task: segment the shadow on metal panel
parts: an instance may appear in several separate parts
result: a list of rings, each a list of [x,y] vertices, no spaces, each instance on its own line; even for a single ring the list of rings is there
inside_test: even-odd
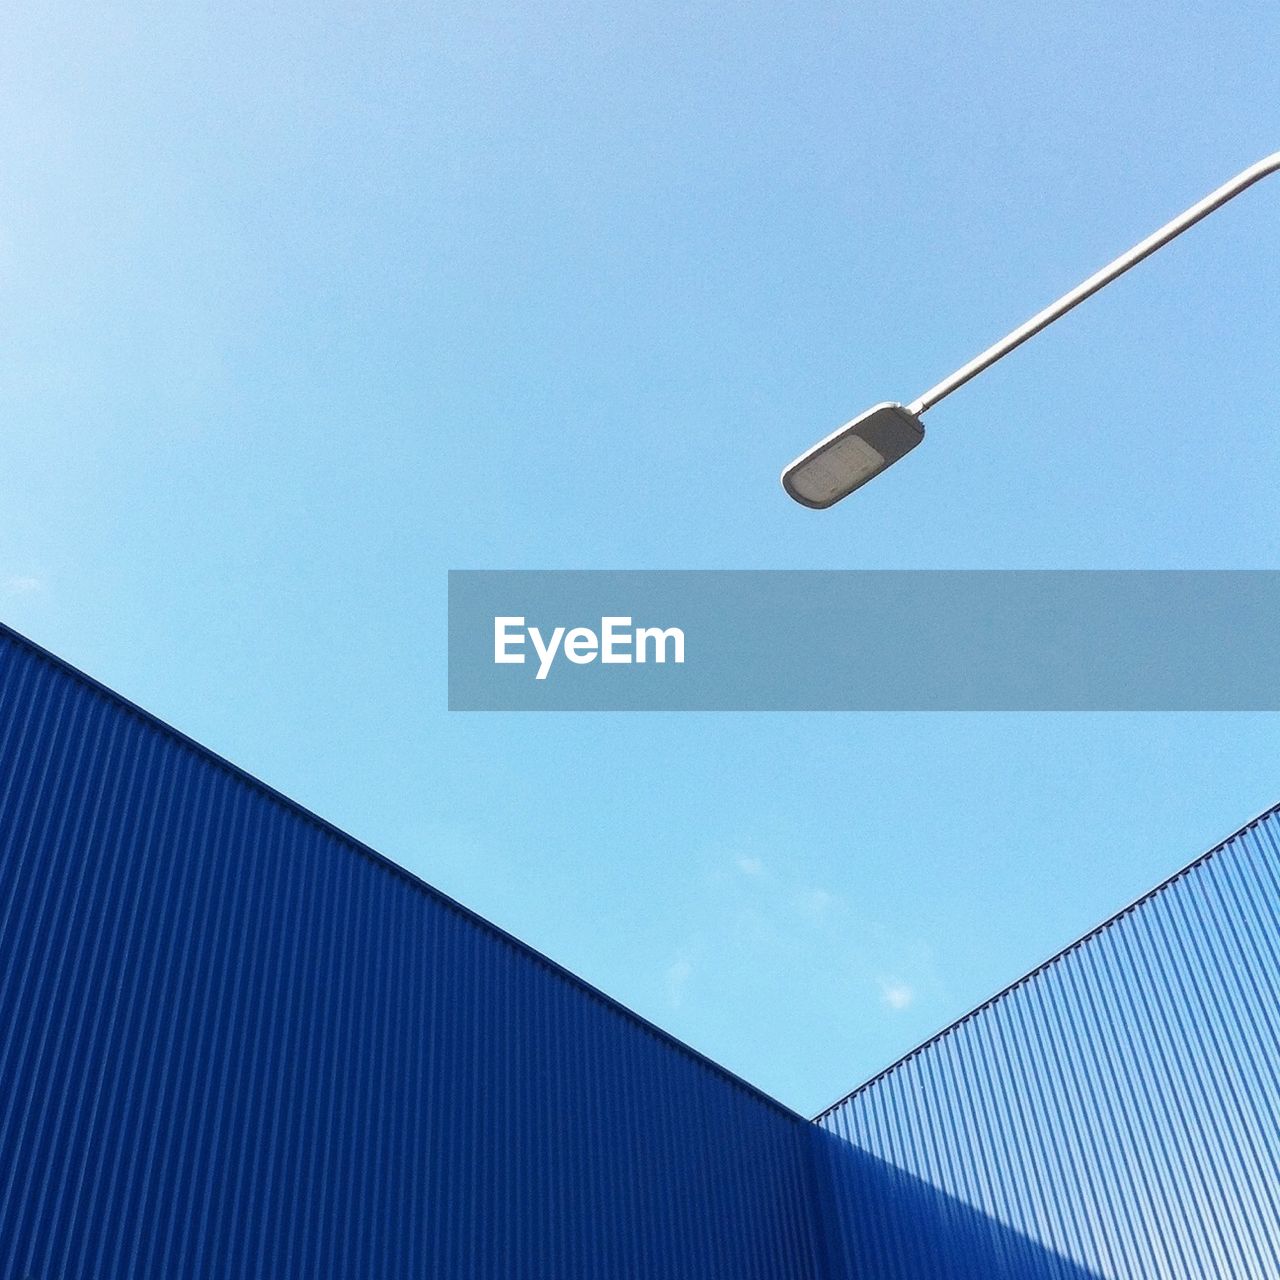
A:
[[[825,1130],[816,1129],[815,1136],[828,1177],[825,1190],[831,1201],[825,1207],[831,1273],[852,1280],[1104,1280],[1101,1276],[936,1187]]]

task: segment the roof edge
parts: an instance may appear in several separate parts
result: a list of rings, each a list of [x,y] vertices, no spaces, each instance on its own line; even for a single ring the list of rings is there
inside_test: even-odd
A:
[[[1216,845],[1202,853],[1151,889],[1147,891],[1003,988],[908,1051],[888,1066],[877,1072],[814,1116],[813,1123],[819,1123],[859,1095],[885,1079],[928,1049],[1068,956],[1200,867],[1264,821],[1280,812],[1279,801],[1258,814]]]
[[[792,1120],[808,1126],[807,1118],[641,1015],[506,930],[483,917],[385,855],[372,848],[299,803],[26,636],[0,620],[0,633],[98,695],[154,728],[260,794],[341,842],[359,855],[529,959],[564,982],[736,1088]]]

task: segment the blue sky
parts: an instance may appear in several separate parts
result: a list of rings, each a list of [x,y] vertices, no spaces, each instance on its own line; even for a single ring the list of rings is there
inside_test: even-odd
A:
[[[1276,352],[1280,307],[1276,184],[1248,194],[930,414],[926,445],[847,504],[823,515],[787,503],[776,476],[789,457],[874,401],[909,399],[1239,168],[1280,147],[1279,11],[1270,3],[954,7],[942,3],[672,5],[76,5],[58,1],[12,14],[0,64],[0,259],[5,357],[0,368],[0,604],[5,620],[377,847],[800,1110],[815,1110],[1280,797],[1280,719],[1258,715],[804,715],[468,716],[445,712],[445,572],[451,568],[1280,567]]]

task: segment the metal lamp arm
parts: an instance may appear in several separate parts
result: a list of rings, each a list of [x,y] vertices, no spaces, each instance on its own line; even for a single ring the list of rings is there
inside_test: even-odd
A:
[[[1199,221],[1264,177],[1280,170],[1280,151],[1252,165],[1107,265],[908,405],[908,412],[918,416],[1089,297]]]

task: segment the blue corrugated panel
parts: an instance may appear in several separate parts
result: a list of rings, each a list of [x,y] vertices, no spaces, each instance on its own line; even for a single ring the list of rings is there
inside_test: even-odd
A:
[[[1272,810],[1125,911],[821,1115],[844,1274],[869,1280],[947,1280],[951,1277],[1084,1280],[1094,1277],[1121,1280],[1273,1280],[1280,1275],[1280,812]]]
[[[822,1273],[815,1219],[813,1127],[391,864],[9,632],[0,632],[0,1276],[66,1280],[76,1277],[421,1277],[475,1280],[652,1278],[810,1280]]]

